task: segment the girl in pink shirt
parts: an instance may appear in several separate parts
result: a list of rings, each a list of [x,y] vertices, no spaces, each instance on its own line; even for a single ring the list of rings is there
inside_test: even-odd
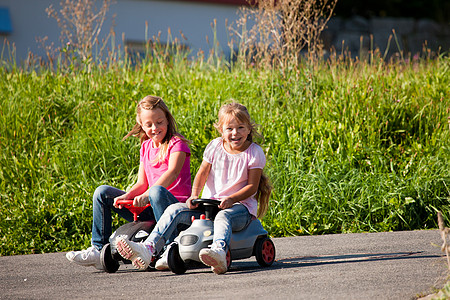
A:
[[[217,274],[225,273],[227,269],[226,254],[231,237],[232,231],[239,231],[245,228],[253,218],[262,217],[267,209],[270,194],[272,188],[263,172],[266,161],[264,153],[260,146],[252,142],[252,136],[256,134],[255,127],[245,106],[237,103],[229,103],[220,109],[218,123],[214,125],[221,135],[209,143],[204,152],[203,161],[193,183],[192,192],[186,203],[179,203],[169,206],[150,235],[144,243],[136,243],[118,237],[117,243],[119,252],[124,258],[132,261],[134,266],[140,269],[146,269],[153,257],[159,254],[164,244],[171,239],[179,224],[189,225],[192,216],[198,217],[202,212],[197,210],[191,201],[198,198],[202,190],[202,198],[220,199],[219,211],[214,220],[214,234],[212,247],[201,250],[199,254],[201,261],[211,267],[213,272]],[[167,268],[166,255],[156,262],[157,269]]]
[[[69,261],[85,266],[93,266],[101,270],[100,251],[104,245],[108,243],[109,237],[112,233],[112,224],[111,211],[115,211],[122,217],[128,221],[133,221],[133,214],[126,208],[118,208],[117,200],[123,200],[133,199],[133,206],[144,206],[150,202],[151,206],[138,215],[139,220],[159,220],[166,208],[171,204],[180,202],[185,203],[190,194],[191,188],[190,159],[190,151],[187,140],[177,132],[177,125],[167,106],[160,97],[152,96],[146,96],[137,104],[136,123],[133,128],[125,137],[135,136],[139,137],[141,142],[140,157],[140,162],[137,182],[126,192],[113,187],[104,185],[97,188],[93,197],[92,247],[85,250],[68,252],[66,256]]]

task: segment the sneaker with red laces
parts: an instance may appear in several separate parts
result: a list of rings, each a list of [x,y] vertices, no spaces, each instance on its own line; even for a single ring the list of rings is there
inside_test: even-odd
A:
[[[226,272],[227,270],[227,266],[226,253],[224,249],[221,247],[215,245],[217,244],[213,244],[210,248],[205,248],[201,250],[200,249],[199,256],[200,260],[206,265],[211,266],[212,271],[216,274],[222,274]]]
[[[120,255],[125,259],[130,260],[135,268],[142,270],[146,270],[154,258],[154,254],[155,250],[153,245],[151,244],[137,243],[126,239],[122,237],[118,237],[116,240],[117,244],[117,249]]]

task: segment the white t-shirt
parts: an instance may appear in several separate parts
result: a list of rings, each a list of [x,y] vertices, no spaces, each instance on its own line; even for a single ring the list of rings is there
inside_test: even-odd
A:
[[[202,198],[220,199],[231,195],[246,186],[248,182],[248,170],[257,168],[263,169],[266,162],[266,157],[261,147],[253,142],[244,152],[236,154],[231,154],[226,151],[223,145],[223,138],[219,137],[211,141],[207,146],[204,152],[203,159],[212,165],[209,175],[202,193]],[[247,208],[251,215],[256,217],[258,204],[255,198],[255,194],[245,200],[239,201]]]

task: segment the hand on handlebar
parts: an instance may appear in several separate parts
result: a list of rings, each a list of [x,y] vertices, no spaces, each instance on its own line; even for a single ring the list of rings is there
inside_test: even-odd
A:
[[[149,205],[149,200],[148,196],[144,196],[140,195],[141,196],[136,196],[133,200],[133,206],[138,207],[142,207],[147,205],[148,203]]]
[[[117,204],[117,201],[122,200],[127,200],[127,198],[123,196],[125,196],[125,194],[120,196],[119,196],[115,198],[114,197],[114,201],[113,205],[116,209],[117,208],[121,209],[122,207],[121,205]]]
[[[126,205],[131,205],[135,207],[143,207],[150,203],[148,197],[144,196],[138,196],[133,199],[128,199],[128,198],[125,194],[114,198],[114,201],[113,206],[116,208],[120,209],[123,207],[123,203],[121,203],[119,204],[120,201],[124,201],[129,202],[127,201],[132,201],[132,203],[126,203]]]
[[[220,199],[221,202],[218,207],[221,209],[225,209],[229,208],[233,206],[234,202],[232,199],[227,197],[227,198]]]
[[[192,200],[197,199],[198,199],[198,196],[192,196],[188,198],[186,202],[187,205],[189,209],[194,209],[198,207],[198,204],[194,205],[192,202]]]

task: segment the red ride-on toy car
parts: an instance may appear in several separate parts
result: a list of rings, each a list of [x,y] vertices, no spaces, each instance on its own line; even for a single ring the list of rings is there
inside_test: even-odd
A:
[[[109,243],[102,248],[100,257],[104,270],[109,273],[113,273],[118,270],[121,262],[129,264],[131,262],[122,258],[117,250],[116,243],[116,239],[119,235],[134,242],[140,242],[146,239],[153,229],[156,223],[155,221],[139,221],[137,217],[143,210],[147,208],[150,204],[143,207],[133,207],[133,200],[120,200],[116,203],[132,212],[134,216],[134,221],[121,226],[109,237]]]

